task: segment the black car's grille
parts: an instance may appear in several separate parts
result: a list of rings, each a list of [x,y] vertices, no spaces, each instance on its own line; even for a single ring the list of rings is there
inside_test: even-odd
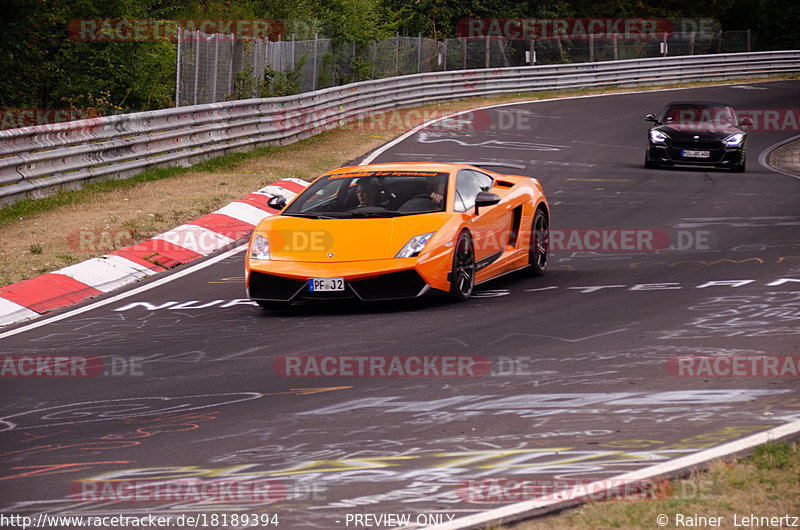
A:
[[[712,150],[721,149],[724,147],[723,142],[716,140],[671,140],[669,143],[670,146],[679,149],[702,150]]]
[[[426,284],[416,271],[412,270],[397,272],[355,281],[349,282],[352,289],[364,300],[369,300],[403,298],[409,298],[417,296]]]
[[[255,271],[250,272],[249,291],[250,297],[255,299],[278,300],[288,301],[308,282],[263,273]]]

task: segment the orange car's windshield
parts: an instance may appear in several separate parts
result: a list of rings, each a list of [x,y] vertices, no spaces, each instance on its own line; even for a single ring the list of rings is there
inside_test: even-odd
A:
[[[389,217],[445,211],[447,192],[448,174],[441,172],[407,171],[366,171],[326,176],[317,180],[305,190],[283,211],[283,215],[324,218]]]

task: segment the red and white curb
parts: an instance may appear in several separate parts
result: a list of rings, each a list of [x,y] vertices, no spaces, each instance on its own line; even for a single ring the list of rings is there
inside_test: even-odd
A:
[[[276,212],[266,204],[270,197],[278,195],[290,199],[307,186],[307,182],[299,179],[287,178],[271,184],[200,218],[135,245],[118,249],[108,254],[21,282],[0,287],[0,327],[34,318],[52,310],[76,304],[99,294],[110,292],[179,265],[190,262],[225,248],[230,248],[237,241],[248,237],[260,220]]]

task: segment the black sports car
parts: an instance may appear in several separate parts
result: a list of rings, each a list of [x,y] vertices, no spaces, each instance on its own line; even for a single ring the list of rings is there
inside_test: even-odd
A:
[[[710,165],[738,172],[745,172],[747,133],[742,127],[753,125],[752,120],[747,116],[738,121],[733,107],[725,104],[709,102],[672,102],[667,105],[660,118],[651,113],[644,119],[654,123],[648,133],[648,143],[644,167],[651,168],[679,165]]]

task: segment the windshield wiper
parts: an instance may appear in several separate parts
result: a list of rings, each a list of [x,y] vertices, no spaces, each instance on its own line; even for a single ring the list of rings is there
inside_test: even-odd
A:
[[[337,219],[338,217],[320,214],[308,213],[290,212],[292,213],[284,213],[283,216],[291,216],[304,218],[315,219]]]
[[[388,218],[407,215],[409,214],[404,212],[388,211],[363,211],[355,210],[349,213],[354,217],[373,217]]]

